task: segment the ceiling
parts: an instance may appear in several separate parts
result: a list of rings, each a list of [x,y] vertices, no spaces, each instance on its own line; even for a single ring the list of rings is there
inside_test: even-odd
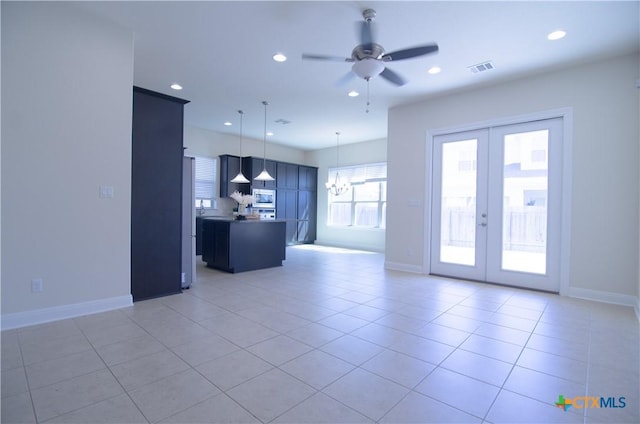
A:
[[[239,108],[244,111],[244,136],[262,140],[264,124],[263,100],[267,100],[267,130],[273,132],[268,141],[306,150],[313,150],[336,145],[335,131],[341,131],[340,143],[348,143],[385,138],[387,133],[387,110],[394,106],[418,101],[444,94],[639,50],[639,1],[565,2],[406,1],[260,1],[130,2],[81,2],[72,4],[134,31],[134,85],[190,100],[185,109],[185,124],[224,133],[239,134]],[[388,67],[408,79],[407,85],[398,87],[379,77],[366,81],[356,78],[343,85],[336,84],[351,68],[351,63],[300,59],[303,53],[350,57],[352,49],[359,43],[356,22],[362,22],[362,11],[368,8],[376,9],[375,40],[388,52],[435,42],[440,46],[437,54],[388,63]],[[467,67],[491,60],[496,69],[473,74]],[[547,41],[547,34],[556,29],[564,29],[568,35],[560,41]],[[271,58],[278,52],[285,54],[289,59],[281,64]],[[433,65],[443,69],[437,76],[426,72]],[[178,82],[184,89],[175,92],[168,86]],[[346,96],[351,89],[360,92],[358,97]],[[367,114],[367,89],[370,101]],[[290,121],[285,125],[275,120]]]

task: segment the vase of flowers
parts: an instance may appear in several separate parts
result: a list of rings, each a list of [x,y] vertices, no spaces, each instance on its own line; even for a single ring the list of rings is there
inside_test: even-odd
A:
[[[249,194],[243,194],[237,191],[235,191],[229,196],[236,201],[238,205],[237,209],[238,211],[238,215],[237,219],[241,220],[246,219],[245,215],[247,206],[253,204],[255,200],[254,196]]]

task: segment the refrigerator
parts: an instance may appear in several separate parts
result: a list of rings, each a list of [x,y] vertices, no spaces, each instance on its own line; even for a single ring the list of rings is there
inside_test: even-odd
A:
[[[195,280],[196,276],[195,231],[195,158],[185,156],[183,158],[182,221],[182,262],[181,285],[182,289],[188,289]]]

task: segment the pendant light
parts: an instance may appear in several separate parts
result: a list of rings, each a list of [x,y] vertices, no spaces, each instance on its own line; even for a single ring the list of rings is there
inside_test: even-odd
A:
[[[340,132],[336,132],[337,143],[336,150],[336,173],[334,182],[329,181],[325,183],[326,188],[332,195],[337,196],[341,195],[349,190],[350,186],[349,182],[345,180],[341,180],[339,174],[339,140]]]
[[[236,183],[250,183],[250,181],[243,175],[242,170],[242,151],[243,129],[243,110],[238,110],[240,117],[240,160],[239,173],[229,182]]]
[[[275,179],[267,172],[266,167],[266,143],[267,121],[267,109],[268,101],[261,101],[264,106],[264,121],[263,144],[263,169],[261,173],[253,179],[259,181],[274,181]]]

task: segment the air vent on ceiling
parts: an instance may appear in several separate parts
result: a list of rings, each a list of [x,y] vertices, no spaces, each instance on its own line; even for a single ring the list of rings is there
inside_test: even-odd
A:
[[[286,125],[291,123],[292,122],[287,120],[280,118],[274,121],[274,122],[279,124]]]
[[[481,63],[468,67],[468,68],[473,74],[487,71],[492,70],[495,68],[493,62],[491,61],[487,61],[482,63]]]

